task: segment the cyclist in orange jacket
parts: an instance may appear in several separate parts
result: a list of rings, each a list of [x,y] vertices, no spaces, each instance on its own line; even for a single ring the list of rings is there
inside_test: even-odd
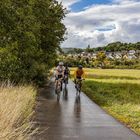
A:
[[[77,79],[85,79],[85,72],[82,65],[79,65],[75,72],[74,73],[74,81],[76,84]]]

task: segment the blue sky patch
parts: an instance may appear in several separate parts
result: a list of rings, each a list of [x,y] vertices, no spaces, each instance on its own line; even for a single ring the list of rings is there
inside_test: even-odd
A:
[[[109,31],[117,29],[116,28],[115,24],[113,24],[111,25],[105,26],[97,28],[96,29],[96,30],[104,32],[105,31]]]
[[[71,6],[71,10],[74,12],[78,12],[81,11],[86,7],[96,4],[109,4],[113,1],[111,0],[81,0],[81,1],[76,3]]]

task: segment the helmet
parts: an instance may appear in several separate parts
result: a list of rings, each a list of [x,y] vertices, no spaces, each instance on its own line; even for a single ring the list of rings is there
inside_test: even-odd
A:
[[[59,62],[59,66],[63,66],[64,65],[63,62]]]
[[[79,65],[78,68],[81,69],[84,67],[81,65]]]

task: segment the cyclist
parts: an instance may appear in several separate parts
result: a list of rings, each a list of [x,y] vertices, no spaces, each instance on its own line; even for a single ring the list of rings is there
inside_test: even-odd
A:
[[[63,65],[64,65],[63,62],[59,62],[59,64],[56,69],[55,77],[56,85],[56,87],[58,83],[57,83],[59,79],[63,79],[64,78],[64,74],[65,68]]]
[[[83,70],[83,66],[81,65],[79,65],[77,69],[74,73],[74,82],[76,85],[77,80],[81,79],[79,80],[83,79],[81,78],[85,79],[85,71]]]
[[[65,70],[64,70],[64,78],[66,76],[67,79],[67,84],[68,84],[69,75],[70,75],[70,70],[69,71],[68,64],[65,65]],[[66,80],[64,79],[64,80]],[[64,81],[64,82],[66,82]]]

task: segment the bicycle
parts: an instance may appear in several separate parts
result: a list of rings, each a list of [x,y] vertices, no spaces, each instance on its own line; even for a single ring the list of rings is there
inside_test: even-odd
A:
[[[76,90],[76,95],[79,95],[80,96],[82,85],[82,81],[85,79],[77,79],[76,82],[75,86]]]
[[[57,100],[59,103],[60,97],[60,96],[62,89],[62,78],[61,78],[57,80],[57,85],[56,83],[55,91],[57,95]]]
[[[68,80],[68,75],[66,75],[64,76],[64,80],[65,90],[67,88]]]

